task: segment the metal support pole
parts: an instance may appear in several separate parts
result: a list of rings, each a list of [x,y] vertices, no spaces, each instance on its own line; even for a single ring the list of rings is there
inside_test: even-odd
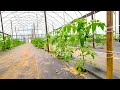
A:
[[[16,38],[17,40],[17,35],[16,26],[15,27]]]
[[[92,33],[93,41],[93,48],[95,48],[95,43],[94,36],[94,32]],[[93,17],[93,13],[91,16],[92,20],[95,19]],[[94,11],[93,10],[93,12],[94,12]]]
[[[106,78],[108,79],[112,79],[113,77],[113,28],[107,28],[107,69]],[[107,11],[107,27],[112,27],[113,25],[113,11]]]
[[[13,29],[12,24],[12,20],[10,21],[11,23],[11,30],[12,34],[11,38],[13,39]]]
[[[31,30],[32,40],[34,37],[33,32],[33,28],[31,29],[32,31]],[[33,27],[33,26],[32,25],[32,27]]]
[[[22,37],[22,41],[24,41],[24,34]],[[24,26],[23,28],[23,35],[24,33]]]
[[[2,29],[3,39],[4,45],[3,50],[5,50],[5,40],[4,31],[3,24],[1,11],[0,12],[1,23]]]
[[[39,33],[38,30],[39,32],[38,27],[38,17],[36,13],[37,23],[37,33]]]
[[[46,15],[46,11],[44,11],[45,22],[46,34],[48,34],[47,25],[47,20]],[[47,39],[47,47],[49,53],[49,46],[48,37]]]
[[[34,34],[34,38],[36,38],[35,31],[35,23],[33,23],[34,30],[33,28],[34,32],[32,33]]]

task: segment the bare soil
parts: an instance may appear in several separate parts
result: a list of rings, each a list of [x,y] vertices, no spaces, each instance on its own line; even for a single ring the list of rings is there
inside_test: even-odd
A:
[[[0,79],[81,79],[85,77],[76,74],[74,68],[70,67],[69,67],[61,61],[56,58],[52,57],[49,53],[44,50],[40,49],[38,49],[31,44],[26,44],[19,46],[5,52],[0,52]]]

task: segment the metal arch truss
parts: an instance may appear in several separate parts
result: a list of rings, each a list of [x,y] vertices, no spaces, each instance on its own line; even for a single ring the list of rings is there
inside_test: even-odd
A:
[[[13,27],[13,31],[16,31],[14,30],[16,26],[17,33],[19,31],[26,31],[28,30],[23,28],[29,26],[33,25],[33,23],[35,24],[35,28],[38,30],[44,31],[42,33],[46,32],[45,31],[44,28],[45,30],[45,26],[44,24],[45,22],[43,18],[44,18],[44,11],[2,11],[2,14],[4,14],[3,18],[4,30],[6,34],[11,34],[11,27],[10,23],[11,25],[10,21],[12,21]],[[56,29],[70,22],[71,22],[70,19],[74,20],[76,18],[83,17],[81,12],[79,11],[70,11],[77,17],[74,17],[66,11],[46,11],[46,17],[48,17],[47,20],[48,26],[50,30]],[[62,16],[58,14],[60,13],[64,14]],[[55,16],[56,14],[57,18]],[[43,29],[40,28],[42,27]],[[51,14],[52,12],[52,16]],[[31,29],[33,29],[32,27]]]

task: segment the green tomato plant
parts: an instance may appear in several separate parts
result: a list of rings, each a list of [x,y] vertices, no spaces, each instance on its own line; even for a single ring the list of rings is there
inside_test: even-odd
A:
[[[103,45],[104,46],[106,42],[106,35],[99,34],[95,34],[95,41],[98,47],[98,45]]]
[[[93,58],[93,60],[96,54],[89,46],[87,42],[87,40],[89,37],[88,36],[90,35],[90,31],[91,29],[93,33],[95,31],[97,27],[99,27],[103,30],[105,25],[106,24],[102,23],[98,20],[91,20],[91,21],[87,23],[85,19],[78,19],[76,20],[77,26],[76,32],[77,30],[76,38],[78,38],[79,44],[80,42],[78,50],[80,50],[80,55],[79,53],[80,58],[81,59],[77,60],[77,62],[75,66],[75,67],[78,71],[80,73],[82,71],[86,71],[85,65],[86,61],[85,57],[88,55],[91,55]]]
[[[71,37],[70,32],[71,27],[69,23],[68,25],[65,25],[62,29],[55,31],[55,35],[54,36],[50,35],[49,34],[50,38],[49,36],[49,41],[51,45],[54,45],[54,47],[51,51],[52,55],[54,55],[60,59],[63,59],[67,61],[71,60],[73,52],[73,50],[70,46],[69,48],[69,38]]]
[[[45,41],[44,38],[38,37],[39,38],[34,38],[31,42],[34,46],[39,48],[43,49],[45,45]]]
[[[119,41],[120,39],[120,37],[115,38],[114,36],[114,40]]]
[[[2,35],[0,33],[0,50],[5,51],[6,49],[10,49],[17,46],[25,43],[26,42],[21,41],[18,39],[11,39],[11,37],[10,36],[6,36],[5,34],[5,49],[4,47],[4,43]]]
[[[87,63],[86,56],[90,55],[94,58],[96,54],[88,44],[87,41],[88,38],[89,40],[90,31],[94,32],[98,26],[99,27],[103,30],[104,30],[104,28],[105,24],[101,22],[98,20],[92,20],[89,22],[86,21],[86,19],[75,19],[75,22],[73,23],[69,23],[65,25],[60,29],[55,31],[54,29],[53,33],[54,31],[54,35],[50,34],[47,34],[49,41],[49,42],[53,47],[51,51],[51,53],[57,57],[58,58],[63,59],[67,61],[70,61],[72,58],[72,56],[74,52],[74,48],[70,47],[73,46],[77,46],[76,50],[79,50],[80,51],[79,55],[81,57],[77,60],[76,61],[75,67],[79,73],[83,71],[87,71],[86,70],[85,64]],[[91,62],[90,63],[91,65]]]
[[[106,35],[100,34],[94,34],[94,39],[97,46],[100,45],[104,46],[106,42]],[[87,42],[93,42],[93,36],[91,34],[87,37],[89,37],[87,40]]]

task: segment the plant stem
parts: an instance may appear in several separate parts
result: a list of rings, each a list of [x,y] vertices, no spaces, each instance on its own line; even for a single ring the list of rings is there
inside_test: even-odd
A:
[[[83,56],[83,67],[84,65],[84,54]]]
[[[84,65],[84,57],[83,50],[81,48],[82,56],[81,54],[83,62],[83,67]]]

